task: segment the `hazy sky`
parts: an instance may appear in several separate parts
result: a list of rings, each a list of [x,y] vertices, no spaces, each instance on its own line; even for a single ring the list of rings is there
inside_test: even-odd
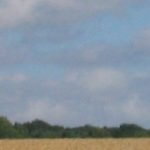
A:
[[[52,124],[59,124],[67,126],[76,126],[88,124],[103,126],[105,125],[114,126],[124,122],[133,123],[137,123],[145,127],[150,127],[150,119],[149,115],[150,103],[150,20],[149,16],[150,12],[150,0],[0,0],[0,114],[6,116],[13,121],[25,121],[40,118]]]

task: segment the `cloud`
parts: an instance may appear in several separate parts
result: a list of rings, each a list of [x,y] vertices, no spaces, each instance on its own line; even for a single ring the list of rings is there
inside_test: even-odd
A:
[[[29,62],[31,58],[32,54],[31,50],[30,52],[23,49],[18,49],[20,50],[15,49],[11,49],[7,48],[7,46],[2,42],[4,41],[0,41],[0,43],[2,43],[1,47],[0,48],[0,55],[1,53],[0,58],[0,65],[9,65],[22,63],[27,62]]]
[[[150,86],[149,69],[149,29],[138,32],[134,39],[124,45],[119,43],[120,39],[113,45],[109,43],[93,43],[100,39],[96,35],[101,36],[101,33],[95,35],[91,34],[88,40],[86,36],[90,34],[94,27],[89,22],[89,26],[84,26],[86,22],[82,24],[74,24],[75,22],[82,21],[86,19],[90,19],[97,15],[101,16],[105,13],[116,15],[121,14],[137,4],[144,6],[147,0],[142,1],[138,0],[129,1],[117,0],[63,0],[31,0],[29,1],[15,0],[0,1],[0,29],[2,34],[0,38],[0,65],[2,69],[0,72],[0,113],[5,115],[17,121],[24,121],[39,118],[46,120],[53,124],[62,124],[70,126],[85,124],[89,123],[97,125],[115,125],[123,122],[134,121],[146,126],[150,122],[142,117],[147,116],[149,108],[149,90]],[[110,24],[106,29],[111,26],[115,26],[117,23],[109,23],[114,20],[106,17],[103,26],[105,26],[105,23]],[[88,34],[81,36],[83,27],[85,32],[89,30]],[[119,19],[117,25],[122,26],[123,22]],[[108,30],[115,32],[114,27]],[[113,39],[112,35],[110,35],[109,39]],[[98,23],[96,26],[102,25]],[[129,35],[133,34],[129,31]]]
[[[150,50],[149,51],[150,47],[150,41],[149,43],[150,39],[150,29],[148,28],[146,29],[144,29],[138,32],[138,34],[135,38],[134,42],[134,46],[140,51],[144,54],[146,55],[149,54]]]
[[[64,104],[54,103],[56,104],[51,103],[51,102],[47,97],[46,99],[42,98],[43,99],[39,99],[33,100],[33,99],[29,101],[28,102],[26,110],[20,117],[20,115],[16,116],[21,119],[22,117],[22,120],[32,120],[36,118],[37,119],[42,119],[47,120],[47,119],[52,122],[54,123],[58,123],[59,121],[63,121],[68,115],[68,108],[65,107]]]
[[[23,74],[17,73],[19,74],[16,73],[12,75],[8,75],[2,76],[4,75],[0,76],[0,82],[9,82],[18,83],[25,82],[27,80],[27,76]]]
[[[77,68],[76,69],[68,70],[59,78],[55,79],[48,76],[43,78],[31,76],[28,75],[25,81],[22,81],[22,77],[21,73],[14,74],[13,76],[5,75],[5,80],[1,81],[0,88],[1,89],[0,96],[1,103],[0,107],[1,113],[9,117],[14,121],[24,121],[31,120],[36,118],[40,118],[45,120],[53,124],[62,124],[68,126],[74,126],[84,124],[91,123],[95,125],[118,125],[124,121],[129,122],[133,121],[138,122],[143,125],[146,125],[148,121],[145,119],[138,119],[146,114],[149,106],[149,102],[148,97],[150,96],[148,90],[150,86],[150,79],[148,75],[140,75],[136,73],[131,75],[129,72],[125,72],[121,70],[109,68],[85,68],[84,70]],[[21,78],[21,82],[18,82],[18,78]]]
[[[24,93],[22,90],[20,85],[26,84],[25,83],[29,80],[28,76],[22,73],[2,73],[1,71],[0,78],[0,103],[3,104],[8,104],[8,103],[12,104],[16,102],[19,102],[21,100]]]
[[[122,109],[123,109],[124,112],[127,116],[128,117],[130,116],[131,119],[135,119],[139,118],[137,119],[141,118],[141,117],[146,115],[146,112],[142,105],[143,105],[141,100],[139,96],[140,95],[130,95],[130,96],[127,100],[125,105],[124,105]]]
[[[5,2],[3,1],[1,2],[3,6],[2,8],[1,6],[0,13],[1,27],[9,26],[13,26],[15,24],[19,22],[20,24],[23,20],[26,21],[30,18],[32,8],[35,2],[36,1],[20,1],[22,0],[8,1],[9,0],[5,1]]]
[[[45,1],[37,0],[24,1],[20,0],[5,0],[7,1],[2,1],[0,2],[2,6],[0,10],[0,22],[1,22],[0,26],[4,28],[9,27],[14,27],[23,24],[42,23],[46,22],[49,24],[53,24],[57,25],[75,20],[81,20],[78,18],[85,18],[94,14],[98,12],[102,13],[103,12],[114,11],[119,10],[119,11],[123,9],[126,3],[125,4],[123,0],[95,0],[94,2],[91,0],[86,1],[84,0],[56,0],[58,1],[52,0],[43,0]],[[134,2],[129,2],[130,4],[135,3],[135,5],[138,1],[139,0],[134,0]]]
[[[145,45],[146,39],[144,42],[140,41],[135,43],[136,42],[131,42],[130,44],[123,46],[125,45],[119,46],[113,46],[109,44],[93,44],[85,45],[80,48],[75,49],[71,51],[71,48],[67,48],[66,50],[59,50],[55,51],[51,49],[41,52],[37,50],[33,50],[34,48],[27,45],[12,50],[9,48],[5,48],[5,46],[1,47],[0,50],[1,55],[0,56],[0,65],[9,65],[7,66],[18,64],[33,64],[50,65],[54,65],[67,67],[72,68],[82,68],[87,67],[85,68],[96,67],[117,67],[122,68],[136,64],[147,61],[149,52],[148,47],[148,41]]]
[[[88,67],[86,68],[95,67],[104,67],[109,68],[114,67],[123,68],[129,66],[134,66],[135,63],[138,64],[142,61],[145,62],[143,61],[147,60],[148,55],[146,55],[146,52],[144,52],[136,46],[133,43],[135,42],[132,42],[127,45],[117,46],[113,46],[109,44],[90,44],[82,47],[78,49],[72,50],[64,50],[55,53],[55,52],[51,55],[47,54],[47,56],[43,58],[41,58],[41,63],[49,64],[49,63],[53,64],[62,65],[73,68],[81,68]]]
[[[104,69],[98,68],[96,69],[84,70],[72,73],[67,76],[66,79],[69,82],[73,82],[75,84],[79,84],[79,86],[88,90],[92,92],[103,91],[107,91],[117,89],[119,89],[126,86],[127,80],[125,74],[117,70],[113,69]]]

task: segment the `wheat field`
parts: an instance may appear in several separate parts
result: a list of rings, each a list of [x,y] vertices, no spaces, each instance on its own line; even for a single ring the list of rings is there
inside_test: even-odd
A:
[[[61,140],[63,139],[48,140],[48,139],[46,140],[1,140],[0,143],[0,150],[150,150],[150,139],[71,139],[67,139]]]

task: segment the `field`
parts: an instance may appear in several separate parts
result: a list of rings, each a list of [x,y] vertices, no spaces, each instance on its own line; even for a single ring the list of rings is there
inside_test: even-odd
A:
[[[150,139],[116,139],[118,140],[112,139],[101,139],[103,140],[95,139],[80,139],[72,140],[68,139],[60,140],[62,139],[57,139],[55,140],[1,140],[0,143],[0,150],[150,150]]]

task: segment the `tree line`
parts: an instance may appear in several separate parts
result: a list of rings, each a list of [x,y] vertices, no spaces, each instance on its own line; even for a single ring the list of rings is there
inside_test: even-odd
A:
[[[30,122],[20,123],[12,123],[5,117],[0,117],[0,137],[1,139],[10,138],[8,139],[15,138],[19,138],[17,139],[26,138],[126,138],[130,137],[134,138],[141,137],[150,137],[150,130],[146,129],[143,128],[135,124],[122,124],[118,127],[96,127],[91,125],[87,125],[79,127],[72,127],[72,128],[54,125],[52,125],[44,121],[37,119]]]

